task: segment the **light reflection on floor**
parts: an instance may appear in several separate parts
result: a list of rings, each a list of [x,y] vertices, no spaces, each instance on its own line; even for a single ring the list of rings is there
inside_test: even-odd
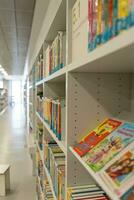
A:
[[[7,163],[11,165],[11,192],[8,196],[4,197],[0,197],[0,200],[35,200],[35,181],[32,175],[31,161],[26,148],[26,144],[25,135],[26,131],[25,122],[25,117],[23,107],[19,105],[14,105],[16,106],[12,108],[10,106],[5,113],[1,116],[0,117],[0,164],[5,164]]]

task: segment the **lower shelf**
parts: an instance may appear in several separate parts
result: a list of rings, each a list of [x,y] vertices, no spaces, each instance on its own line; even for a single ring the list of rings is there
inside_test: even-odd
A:
[[[100,186],[106,193],[110,198],[116,200],[120,200],[116,194],[112,193],[103,181],[98,175],[97,173],[93,172],[93,170],[88,167],[88,166],[83,160],[74,150],[72,147],[69,147],[69,149],[76,158],[82,165],[89,173]]]
[[[37,142],[36,141],[37,148],[40,154],[41,159],[43,163],[43,165],[47,179],[49,183],[53,196],[55,200],[57,200],[53,187],[52,179],[51,178],[50,174],[46,166],[45,165],[43,157],[43,153],[41,151]]]

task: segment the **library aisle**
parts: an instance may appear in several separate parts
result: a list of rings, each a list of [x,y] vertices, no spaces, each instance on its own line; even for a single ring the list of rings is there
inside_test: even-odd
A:
[[[10,173],[11,183],[11,192],[5,197],[0,197],[0,200],[34,200],[35,198],[35,192],[34,194],[35,188],[35,181],[31,173],[31,164],[29,155],[26,147],[25,134],[26,133],[25,120],[23,108],[22,109],[21,105],[17,105],[13,108],[9,107],[4,114],[0,116],[0,163],[2,164],[6,164],[6,163],[11,165]]]

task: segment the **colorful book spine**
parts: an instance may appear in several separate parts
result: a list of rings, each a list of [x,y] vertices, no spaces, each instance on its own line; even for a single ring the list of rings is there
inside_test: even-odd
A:
[[[129,0],[129,22],[130,26],[134,26],[134,0]]]
[[[101,9],[103,8],[102,4],[103,6],[102,2],[103,4],[102,0],[98,0],[97,13],[97,45],[101,44],[102,30],[102,20],[103,10]]]
[[[65,103],[65,99],[53,99],[47,98],[45,97],[43,101],[43,115],[44,115],[43,117],[46,122],[47,122],[50,127],[50,130],[51,128],[53,132],[59,140],[65,140],[65,114],[66,114],[65,110],[66,108]]]
[[[117,30],[118,34],[121,30],[128,28],[126,27],[129,26],[128,18],[129,14],[129,11],[128,0],[118,0],[118,19]]]
[[[88,50],[91,51],[97,47],[99,44],[107,42],[111,38],[119,34],[122,30],[127,29],[132,26],[134,25],[134,1],[132,0],[88,0],[88,31],[89,29],[88,36]]]
[[[97,1],[91,0],[89,0],[88,3],[88,24],[89,28],[88,41],[89,46],[88,47],[89,51],[91,51],[96,48],[97,42],[96,42],[97,26]]]

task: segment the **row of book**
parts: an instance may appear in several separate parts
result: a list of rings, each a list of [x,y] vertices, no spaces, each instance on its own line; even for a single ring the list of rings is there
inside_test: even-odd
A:
[[[67,200],[109,200],[109,199],[106,195],[104,191],[99,187],[96,185],[80,185],[82,186],[77,186],[69,187],[67,191]]]
[[[44,75],[43,74],[43,70],[44,66],[43,62],[44,64],[43,58],[44,60],[43,55],[43,46],[40,51],[38,56],[37,57],[36,61],[34,65],[35,65],[35,77],[36,81],[35,79],[36,82],[42,80]]]
[[[88,0],[88,17],[89,37],[88,46],[89,50],[93,50],[98,45],[107,41],[113,37],[119,34],[122,30],[127,29],[132,26],[134,25],[134,1],[132,0],[131,1],[127,0],[111,0],[107,1],[99,0]]]
[[[45,164],[50,174],[52,180],[53,186],[53,188],[55,192],[55,194],[58,200],[64,200],[65,198],[65,156],[64,154],[58,146],[54,141],[49,142],[45,141],[44,148],[44,156]]]
[[[38,113],[39,113],[42,118],[43,114],[43,88],[42,87],[38,89],[36,100],[36,109]]]
[[[131,27],[134,25],[134,0],[80,0],[76,0],[72,8],[72,61],[78,61],[78,59],[88,57],[90,52],[100,45],[105,43],[111,39],[112,38],[121,33],[122,31]]]
[[[50,128],[51,128],[58,139],[64,141],[65,139],[65,100],[64,98],[60,98],[59,100],[59,98],[55,99],[45,97],[43,101],[43,116],[45,121],[49,124]]]
[[[51,74],[62,68],[66,65],[66,32],[62,31],[58,31],[57,35],[52,43],[53,44],[48,45],[48,46],[45,52],[45,77],[46,77]]]
[[[50,185],[49,184],[49,183],[44,174],[44,171],[43,162],[40,157],[39,152],[39,151],[36,152],[37,156],[36,158],[37,166],[37,176],[36,187],[38,198],[38,200],[54,200]]]
[[[36,127],[36,139],[38,143],[39,147],[42,152],[43,149],[43,139],[44,141],[43,134],[43,124],[42,123],[38,121]]]
[[[110,189],[117,193],[118,196],[122,196],[126,191],[128,189],[132,187],[134,183],[134,147],[134,124],[132,123],[114,119],[106,119],[94,129],[91,131],[79,142],[74,146],[74,150],[78,153],[91,169],[96,173],[106,182]]]

